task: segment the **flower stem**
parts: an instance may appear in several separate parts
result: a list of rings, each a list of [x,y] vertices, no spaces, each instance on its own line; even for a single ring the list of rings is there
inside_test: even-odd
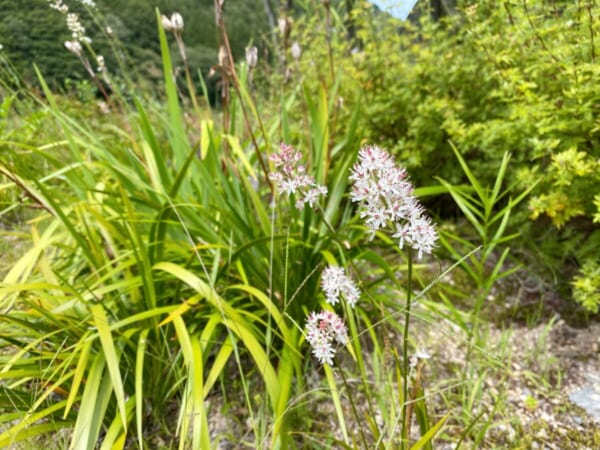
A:
[[[348,398],[354,415],[357,421],[357,423],[361,423],[361,419],[359,415],[358,416],[358,411],[354,402],[353,396],[342,368],[340,367],[339,372],[343,381],[344,386],[348,395]],[[358,429],[365,449],[368,449],[369,447],[367,440],[362,427],[358,425]]]
[[[409,442],[409,433],[410,425],[407,420],[408,392],[409,371],[408,344],[408,335],[411,307],[412,285],[412,249],[407,249],[408,261],[408,280],[406,301],[404,329],[403,336],[403,396],[402,419],[402,448],[408,448]]]

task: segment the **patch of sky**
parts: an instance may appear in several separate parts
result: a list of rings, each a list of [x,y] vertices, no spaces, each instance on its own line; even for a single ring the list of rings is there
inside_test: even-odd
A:
[[[417,0],[371,0],[372,3],[379,7],[382,11],[386,12],[395,17],[401,20],[406,20],[408,16],[416,4]]]

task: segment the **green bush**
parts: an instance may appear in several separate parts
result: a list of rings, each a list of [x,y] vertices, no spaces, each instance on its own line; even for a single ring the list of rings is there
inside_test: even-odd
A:
[[[579,275],[575,276],[572,283],[574,299],[584,307],[588,312],[597,313],[600,308],[600,265],[595,261],[590,259],[585,262]]]

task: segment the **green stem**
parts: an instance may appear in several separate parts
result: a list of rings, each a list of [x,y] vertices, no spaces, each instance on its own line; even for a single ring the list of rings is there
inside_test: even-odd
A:
[[[352,393],[347,382],[343,369],[339,368],[339,372],[342,378],[346,392],[347,392],[351,407],[354,415],[357,421],[357,423],[361,423],[361,419],[359,415],[354,402]],[[358,425],[358,429],[365,449],[369,449],[370,448],[367,442],[367,440],[362,427]]]
[[[409,373],[408,342],[408,336],[410,316],[412,289],[412,249],[407,250],[408,258],[408,278],[407,295],[405,311],[405,317],[403,337],[403,396],[402,419],[402,448],[408,448],[409,440],[409,424],[407,423],[408,389]]]

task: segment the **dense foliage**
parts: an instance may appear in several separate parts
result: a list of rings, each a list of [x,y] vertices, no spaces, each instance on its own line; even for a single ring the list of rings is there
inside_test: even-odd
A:
[[[357,104],[361,106],[360,125],[368,140],[391,148],[413,171],[420,184],[435,184],[435,176],[457,184],[465,181],[450,145],[455,145],[470,164],[477,178],[491,185],[506,151],[513,154],[507,183],[518,182],[522,190],[537,184],[525,209],[518,211],[511,221],[512,228],[520,231],[525,238],[520,244],[543,269],[557,274],[572,273],[573,268],[598,259],[597,249],[600,244],[600,231],[597,226],[600,173],[600,72],[598,38],[600,31],[600,6],[594,3],[530,1],[516,4],[484,1],[463,3],[454,13],[439,21],[432,21],[428,15],[422,15],[418,23],[403,23],[374,14],[372,5],[362,3],[353,10],[354,41],[334,33],[331,40],[333,72],[339,77],[339,95],[344,107],[339,114],[346,118]],[[328,77],[327,37],[318,28],[318,18],[300,27],[297,38],[306,45],[298,75],[308,83],[320,82]],[[304,76],[316,69],[318,77]]]

